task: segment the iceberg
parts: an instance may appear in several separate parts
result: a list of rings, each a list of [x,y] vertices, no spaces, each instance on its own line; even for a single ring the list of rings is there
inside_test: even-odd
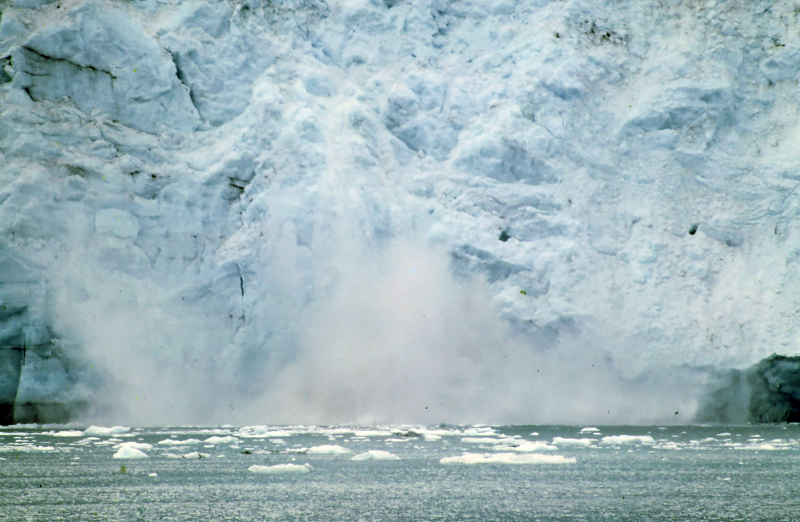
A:
[[[248,468],[250,472],[258,474],[302,474],[310,472],[314,468],[309,464],[307,463],[303,465],[289,464],[281,464],[269,466],[253,465]]]
[[[115,454],[114,452],[113,458],[118,459],[136,459],[149,458],[146,454],[140,450],[133,447],[123,446]]]

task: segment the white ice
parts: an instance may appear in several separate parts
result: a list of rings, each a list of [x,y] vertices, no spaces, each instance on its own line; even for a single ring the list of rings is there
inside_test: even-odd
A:
[[[116,426],[108,428],[106,427],[91,426],[84,431],[85,436],[106,436],[126,434],[130,432],[130,428],[121,426]]]
[[[248,468],[249,472],[260,474],[284,474],[307,473],[314,469],[310,464],[307,463],[302,465],[290,464],[281,464],[269,466],[253,465]]]
[[[576,463],[576,458],[569,458],[558,455],[526,454],[521,455],[513,453],[479,454],[473,454],[467,453],[460,456],[443,458],[438,461],[442,464],[465,464],[469,465],[476,464],[565,464]]]
[[[381,450],[371,450],[364,453],[357,454],[350,459],[352,461],[364,461],[373,460],[377,461],[392,460],[399,460],[398,456],[389,452]]]
[[[552,443],[557,446],[591,446],[595,441],[595,439],[581,438],[580,439],[574,438],[570,438],[554,437]]]
[[[308,448],[307,453],[311,454],[324,455],[336,455],[350,453],[350,450],[341,446],[337,445],[321,445]]]
[[[554,451],[558,449],[556,446],[541,442],[535,442],[527,441],[520,443],[518,442],[514,444],[506,444],[498,445],[493,448],[494,451],[513,451],[523,453],[531,452]]]
[[[200,444],[202,442],[197,439],[188,439],[180,440],[168,439],[164,439],[166,440],[159,441],[157,445],[172,446],[179,446]]]
[[[132,447],[122,446],[113,456],[113,458],[118,459],[140,459],[149,457],[145,453],[138,449]]]
[[[3,330],[29,347],[14,398],[20,402],[90,403],[91,414],[161,424],[202,420],[324,423],[453,422],[689,422],[710,369],[743,368],[772,353],[800,355],[796,320],[800,226],[797,87],[800,56],[792,2],[718,2],[695,8],[683,2],[580,0],[419,0],[398,2],[331,0],[266,2],[69,0],[4,9],[0,31],[0,298],[12,310]],[[476,427],[462,437],[493,436],[491,428]]]
[[[226,436],[222,437],[218,436],[213,436],[208,438],[203,442],[210,444],[216,445],[217,444],[235,444],[239,442],[238,438],[231,436]]]
[[[601,444],[610,445],[635,444],[642,444],[646,445],[655,443],[653,437],[646,435],[642,436],[638,435],[618,435],[616,436],[604,436],[601,440]]]
[[[130,448],[143,451],[150,450],[152,449],[152,445],[146,443],[136,442],[122,442],[124,443],[119,443],[112,447],[115,449]]]

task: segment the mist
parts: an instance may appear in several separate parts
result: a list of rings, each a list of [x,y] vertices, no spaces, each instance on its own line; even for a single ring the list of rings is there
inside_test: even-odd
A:
[[[278,280],[291,287],[299,275],[264,276],[265,281],[251,280],[266,307],[253,309],[247,321],[251,330],[274,328],[278,319],[283,331],[265,337],[260,347],[242,340],[244,330],[219,310],[218,296],[211,294],[188,300],[186,290],[109,272],[76,253],[64,266],[55,314],[57,327],[65,334],[80,341],[82,358],[89,368],[84,384],[93,390],[85,421],[145,425],[220,424],[393,424],[484,423],[529,424],[630,424],[683,423],[692,420],[703,385],[702,375],[687,369],[642,373],[632,377],[614,364],[607,341],[583,332],[561,333],[556,347],[538,347],[534,337],[513,327],[503,316],[484,277],[455,277],[447,250],[418,238],[394,239],[382,247],[360,240],[338,251],[315,277],[325,281],[323,292],[300,308],[293,321],[272,309],[281,305],[268,295],[286,296],[291,293]]]

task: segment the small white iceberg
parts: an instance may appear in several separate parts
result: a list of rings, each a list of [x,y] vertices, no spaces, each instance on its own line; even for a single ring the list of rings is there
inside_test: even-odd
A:
[[[249,472],[260,474],[275,474],[298,473],[307,473],[314,469],[310,464],[307,463],[303,465],[289,464],[281,464],[270,466],[253,465],[248,468]]]
[[[118,459],[137,459],[148,458],[148,455],[141,451],[135,448],[124,446],[119,449],[113,456],[113,458]]]
[[[512,464],[516,465],[527,464],[568,464],[577,462],[575,458],[567,458],[559,455],[527,454],[504,453],[490,454],[473,454],[468,453],[455,457],[447,457],[440,460],[440,464],[463,464],[467,465],[482,464]]]
[[[583,438],[570,438],[554,437],[554,438],[552,443],[557,446],[591,446],[595,441],[595,439]]]
[[[203,442],[214,445],[219,444],[230,444],[239,443],[239,439],[235,437],[231,436],[226,436],[222,437],[218,436],[213,436],[208,438]]]
[[[493,451],[512,451],[524,453],[548,451],[556,451],[558,448],[543,442],[524,441],[520,444],[508,445],[498,445],[493,447]]]
[[[607,445],[634,444],[651,445],[655,443],[654,439],[648,435],[639,436],[629,435],[619,435],[615,436],[606,436],[601,438],[601,443]]]
[[[105,436],[125,434],[129,432],[130,428],[121,426],[107,427],[91,426],[84,431],[85,436]]]
[[[350,453],[350,450],[347,449],[338,445],[322,445],[309,448],[307,451],[308,454],[315,454],[319,455],[326,454],[331,454],[333,455]]]
[[[146,443],[132,442],[122,442],[124,443],[119,443],[113,446],[113,449],[120,449],[126,447],[136,449],[141,451],[150,450],[152,449],[152,445]]]
[[[513,444],[519,440],[511,437],[498,438],[486,437],[463,437],[461,440],[462,443],[467,444]]]
[[[371,450],[354,456],[349,460],[353,461],[384,460],[399,460],[398,456],[389,452],[380,450]]]
[[[197,452],[192,452],[190,453],[184,454],[182,457],[185,459],[198,459],[209,458],[210,456],[209,454]]]
[[[159,445],[175,446],[188,445],[200,444],[202,442],[197,439],[176,440],[170,439],[166,439],[158,442]]]
[[[54,437],[83,437],[85,432],[72,430],[68,430],[66,431],[60,431],[53,433],[48,433]]]

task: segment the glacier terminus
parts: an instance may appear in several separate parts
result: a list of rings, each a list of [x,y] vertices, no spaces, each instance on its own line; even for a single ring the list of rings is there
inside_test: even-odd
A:
[[[800,11],[792,2],[631,0],[6,0],[0,11],[0,424],[85,419],[143,425],[209,422],[329,423],[454,422],[637,424],[796,419],[800,401],[791,390],[800,351],[800,110]]]

